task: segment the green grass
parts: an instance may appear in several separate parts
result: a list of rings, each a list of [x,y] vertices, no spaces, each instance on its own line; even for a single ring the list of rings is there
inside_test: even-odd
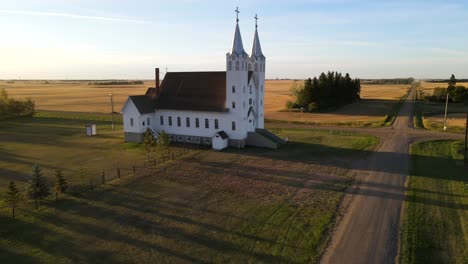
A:
[[[405,204],[401,237],[401,263],[465,263],[468,259],[468,202],[468,176],[467,169],[462,166],[462,141],[432,141],[412,145],[411,150],[412,159],[411,168],[411,175],[408,180],[407,200]]]
[[[40,211],[20,212],[20,218],[14,219],[0,213],[0,263],[127,263],[131,262],[140,263],[226,263],[305,263],[316,262],[326,244],[344,190],[353,180],[347,176],[346,162],[366,153],[378,144],[377,138],[351,133],[332,133],[313,130],[272,128],[281,136],[288,136],[290,142],[278,150],[248,148],[241,150],[231,149],[221,152],[207,150],[195,151],[179,160],[169,162],[160,169],[139,170],[136,176],[127,176],[78,195],[65,195],[57,203],[50,198],[42,202]],[[133,144],[123,144],[121,132],[111,132],[108,121],[98,124],[98,131],[103,137],[89,138],[82,136],[82,119],[38,117],[11,121],[1,129],[0,138],[7,147],[2,146],[1,162],[10,164],[25,162],[28,169],[30,161],[39,159],[50,167],[75,163],[80,158],[83,165],[94,164],[96,155],[101,165],[125,162],[127,158],[144,157],[144,152]]]

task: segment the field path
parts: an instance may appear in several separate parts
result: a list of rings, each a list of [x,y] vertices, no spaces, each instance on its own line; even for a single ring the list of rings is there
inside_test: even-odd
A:
[[[412,99],[415,92],[413,88],[408,97],[408,100],[404,102],[392,127],[381,129],[348,129],[355,131],[364,132],[381,137],[381,145],[369,156],[352,166],[351,170],[357,175],[355,184],[349,190],[343,202],[341,216],[332,236],[331,241],[320,263],[397,263],[398,249],[398,237],[401,211],[404,199],[405,181],[409,171],[410,156],[408,152],[410,143],[417,141],[444,138],[461,138],[462,135],[432,132],[424,130],[413,129],[413,119],[414,103]],[[334,129],[329,127],[324,129]]]

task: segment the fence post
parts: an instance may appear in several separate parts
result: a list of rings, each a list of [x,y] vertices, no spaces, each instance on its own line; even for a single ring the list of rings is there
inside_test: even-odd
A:
[[[103,184],[105,184],[105,172],[103,169],[101,177],[102,183]]]
[[[121,175],[120,172],[120,168],[117,168],[117,175],[119,179]]]

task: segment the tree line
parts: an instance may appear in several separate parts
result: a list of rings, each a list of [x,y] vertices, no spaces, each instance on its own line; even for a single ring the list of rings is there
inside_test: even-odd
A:
[[[29,98],[22,100],[14,99],[9,97],[7,91],[3,88],[0,92],[0,120],[5,119],[13,118],[23,116],[30,116],[34,115],[35,111],[35,103]]]
[[[355,102],[360,100],[361,84],[360,79],[352,79],[348,73],[344,77],[341,73],[335,72],[328,72],[327,74],[323,73],[318,77],[310,78],[304,81],[303,85],[300,85],[293,87],[293,92],[296,98],[294,102],[288,100],[286,107],[289,109],[298,109],[302,111],[309,112],[323,111]]]
[[[410,78],[403,78],[385,79],[370,79],[362,80],[362,83],[365,84],[383,85],[384,84],[395,84],[410,85],[414,82],[414,78]]]

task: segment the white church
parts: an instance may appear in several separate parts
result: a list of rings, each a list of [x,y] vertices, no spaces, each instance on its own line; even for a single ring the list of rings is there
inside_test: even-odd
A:
[[[248,145],[253,146],[271,148],[278,148],[284,141],[272,133],[264,129],[264,98],[266,59],[262,52],[258,33],[257,16],[255,16],[255,32],[250,56],[245,52],[239,27],[238,9],[236,9],[237,15],[235,32],[231,51],[226,54],[226,71],[202,72],[167,72],[160,85],[159,78],[159,69],[156,69],[156,75],[155,88],[149,88],[145,95],[129,96],[122,110],[124,127],[125,141],[130,142],[142,142],[145,131],[150,128],[156,138],[161,131],[165,131],[169,135],[172,142],[178,142],[207,145],[219,150],[229,147],[242,148]]]

